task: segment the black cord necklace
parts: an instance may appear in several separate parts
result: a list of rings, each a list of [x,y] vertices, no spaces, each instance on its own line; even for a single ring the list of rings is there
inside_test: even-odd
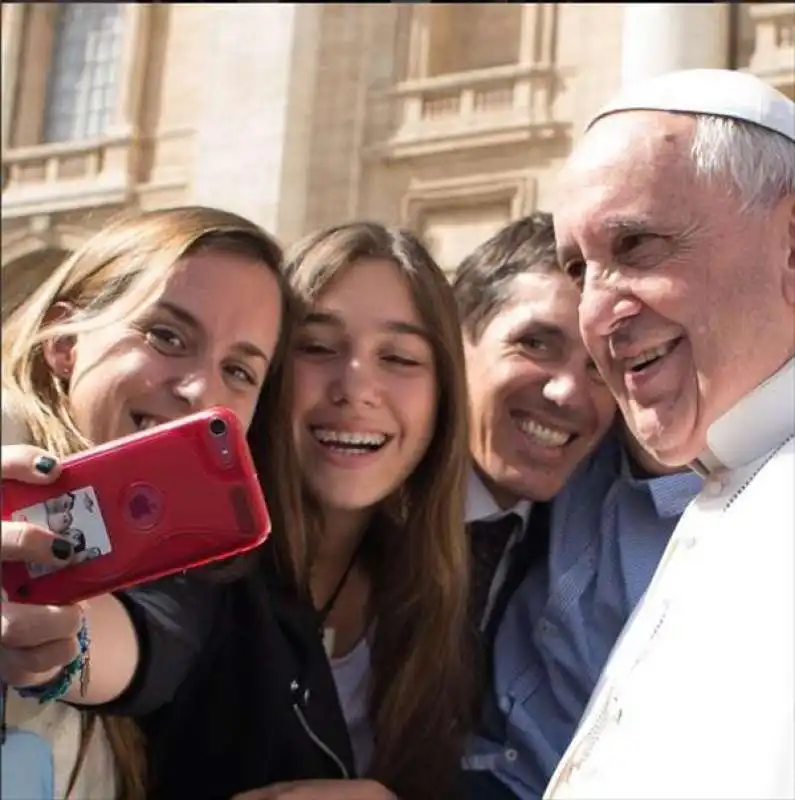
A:
[[[326,622],[338,598],[345,586],[354,567],[358,560],[363,544],[365,537],[362,537],[351,557],[346,568],[331,595],[324,604],[318,611],[319,620],[321,633],[323,637],[324,646],[328,657],[331,658],[334,650],[335,638],[335,630],[327,626]]]

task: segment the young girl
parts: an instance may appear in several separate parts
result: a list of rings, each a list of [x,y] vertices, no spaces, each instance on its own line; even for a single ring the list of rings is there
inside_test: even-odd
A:
[[[273,240],[253,224],[234,215],[205,208],[182,208],[123,217],[89,240],[85,247],[64,263],[3,325],[3,476],[46,481],[58,475],[54,460],[49,455],[41,462],[50,472],[36,474],[30,467],[41,452],[7,445],[33,443],[57,457],[130,433],[151,421],[175,418],[217,403],[230,407],[248,425],[257,411],[276,425],[287,417],[280,372],[285,297],[278,272],[282,254]],[[107,596],[74,608],[54,610],[42,621],[42,610],[4,602],[1,681],[12,686],[52,686],[62,666],[78,655],[73,619],[83,616],[92,636],[90,683],[84,697],[75,684],[63,687],[62,698],[93,706],[119,695],[135,671],[140,648],[123,602]],[[140,734],[129,720],[79,711],[62,703],[40,703],[36,693],[9,692],[6,714],[8,727],[36,733],[51,744],[54,760],[56,798],[144,798],[144,770]],[[279,474],[283,489],[267,486],[274,514],[294,515],[288,526],[301,529],[297,501],[290,499],[291,476],[295,475],[292,448],[283,447],[258,467],[266,485],[270,475]],[[52,533],[3,522],[3,559],[25,557],[20,535],[48,545]],[[175,599],[193,597],[183,580],[169,582]],[[53,556],[43,557],[40,547],[31,560],[58,562]],[[4,773],[18,766],[4,758]]]
[[[446,278],[414,236],[370,223],[355,223],[325,230],[300,245],[287,259],[286,278],[304,308],[292,356],[295,381],[294,428],[306,490],[306,506],[315,510],[305,577],[319,614],[358,769],[383,781],[402,798],[442,798],[450,795],[466,729],[472,665],[467,624],[467,548],[462,519],[467,458],[466,418],[467,408],[462,349],[456,312]]]

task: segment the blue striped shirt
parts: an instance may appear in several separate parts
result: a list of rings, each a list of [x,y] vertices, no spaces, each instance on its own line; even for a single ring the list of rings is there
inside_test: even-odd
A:
[[[489,770],[521,799],[539,798],[570,741],[612,647],[647,586],[681,513],[701,488],[701,478],[690,472],[640,480],[632,477],[624,451],[616,437],[610,435],[576,473],[552,504],[550,562],[529,572],[507,608],[496,638],[494,683],[499,706],[507,719],[507,741],[496,743],[476,736],[464,761],[466,769]]]

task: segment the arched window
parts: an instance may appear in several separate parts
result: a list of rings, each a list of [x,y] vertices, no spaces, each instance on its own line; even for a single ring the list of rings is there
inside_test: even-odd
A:
[[[120,68],[120,50],[122,41],[123,5],[119,3],[62,3],[57,10],[44,123],[44,141],[48,143],[75,141],[103,136],[115,116]]]

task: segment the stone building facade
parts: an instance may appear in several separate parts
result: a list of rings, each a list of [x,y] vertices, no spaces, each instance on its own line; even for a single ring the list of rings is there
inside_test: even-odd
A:
[[[506,221],[551,204],[557,173],[587,119],[623,82],[680,67],[719,66],[752,71],[791,96],[795,95],[795,3],[615,4],[423,3],[371,4],[177,4],[3,3],[2,8],[2,261],[6,287],[32,286],[108,217],[126,206],[147,209],[190,203],[217,205],[249,216],[287,242],[322,225],[360,216],[409,226],[423,234],[446,269]]]

